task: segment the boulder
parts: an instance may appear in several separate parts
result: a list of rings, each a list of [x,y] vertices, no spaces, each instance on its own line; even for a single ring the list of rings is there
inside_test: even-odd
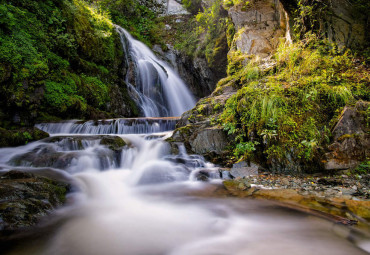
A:
[[[228,145],[228,141],[227,136],[223,128],[217,127],[211,127],[198,131],[200,132],[196,134],[194,139],[190,141],[190,144],[194,152],[200,154],[204,154],[210,152],[214,152],[218,154],[222,153],[223,150],[225,150],[227,145]]]
[[[349,106],[345,107],[337,123],[332,131],[334,142],[327,147],[329,151],[325,155],[324,164],[326,170],[343,170],[356,167],[361,162],[370,156],[369,150],[370,146],[370,137],[369,133],[370,129],[368,125],[368,117],[366,112],[370,106],[370,102],[358,101],[354,107]]]
[[[233,178],[242,177],[253,175],[258,175],[259,166],[256,164],[255,163],[242,161],[243,162],[241,162],[234,164],[230,172],[231,176],[235,177]]]
[[[66,183],[51,179],[34,175],[30,173],[22,172],[13,170],[6,173],[0,177],[0,235],[6,233],[35,225],[39,222],[41,218],[49,214],[54,209],[62,205],[66,200],[65,196],[71,187]]]

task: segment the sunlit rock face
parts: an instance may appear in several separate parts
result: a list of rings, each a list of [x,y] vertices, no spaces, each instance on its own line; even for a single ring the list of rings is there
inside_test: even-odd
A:
[[[283,7],[279,1],[271,0],[266,1],[252,1],[247,5],[240,5],[230,8],[229,14],[235,26],[237,32],[235,40],[237,50],[248,55],[255,55],[263,58],[269,56],[278,45],[280,41],[280,38],[284,37],[288,40],[290,40],[289,18]]]

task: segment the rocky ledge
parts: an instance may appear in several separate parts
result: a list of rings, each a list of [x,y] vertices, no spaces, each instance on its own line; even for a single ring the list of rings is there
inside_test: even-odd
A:
[[[224,187],[232,196],[248,198],[265,199],[273,200],[299,206],[315,212],[320,212],[339,217],[338,222],[345,224],[356,224],[368,226],[370,221],[370,174],[349,176],[345,175],[330,177],[315,177],[311,176],[303,177],[298,177],[275,175],[262,175],[239,177],[232,180],[225,180],[223,183]]]

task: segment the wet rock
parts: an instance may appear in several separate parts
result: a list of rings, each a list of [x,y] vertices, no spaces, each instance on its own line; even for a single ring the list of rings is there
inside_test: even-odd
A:
[[[70,188],[68,184],[47,178],[34,175],[30,173],[22,172],[13,170],[6,173],[0,177],[0,232],[7,233],[7,232],[17,230],[21,228],[32,226],[38,223],[42,217],[46,216],[54,209],[65,203],[65,197]]]
[[[105,136],[101,139],[100,143],[101,145],[105,145],[106,146],[110,149],[114,151],[122,151],[123,147],[124,147],[127,145],[124,140],[120,137],[116,136]]]
[[[259,166],[255,164],[256,163],[241,161],[243,162],[241,162],[234,164],[230,172],[231,176],[232,176],[235,178],[240,177],[244,177],[252,175],[258,175],[258,172]]]
[[[368,148],[370,148],[370,138],[369,131],[370,129],[367,124],[367,118],[366,111],[370,106],[370,102],[358,101],[355,107],[345,107],[337,123],[333,129],[334,142],[330,145],[328,147],[329,152],[325,154],[324,164],[326,170],[340,170],[353,168],[370,156]]]
[[[51,167],[56,168],[65,169],[71,164],[72,160],[77,158],[78,154],[73,152],[69,153],[60,152],[56,151],[54,146],[48,145],[44,146],[40,146],[34,149],[33,151],[18,155],[13,158],[7,163],[13,166],[21,166],[44,167]]]
[[[230,170],[225,170],[221,168],[220,170],[219,168],[220,176],[221,178],[225,180],[228,180],[233,178],[234,177],[230,174]]]
[[[218,169],[217,170],[213,169],[204,169],[197,171],[194,176],[196,180],[201,181],[209,181],[211,179],[219,179],[220,175]]]

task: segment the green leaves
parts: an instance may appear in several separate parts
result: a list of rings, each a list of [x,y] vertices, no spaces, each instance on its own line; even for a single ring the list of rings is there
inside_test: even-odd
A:
[[[351,52],[340,50],[334,45],[324,40],[319,40],[314,34],[309,33],[306,38],[287,46],[283,41],[276,52],[275,57],[277,63],[276,68],[266,72],[262,72],[257,68],[253,58],[249,59],[239,52],[231,52],[228,57],[229,63],[229,76],[221,81],[218,86],[232,86],[239,89],[236,94],[228,99],[222,112],[219,121],[227,132],[235,137],[232,149],[237,161],[242,157],[265,157],[264,162],[285,162],[289,159],[306,164],[312,161],[319,149],[325,146],[330,142],[331,134],[327,127],[335,123],[335,118],[341,111],[345,105],[349,105],[358,100],[369,100],[368,84],[370,83],[370,77],[366,68],[354,62],[354,57]],[[256,146],[255,142],[259,142],[260,146]]]

